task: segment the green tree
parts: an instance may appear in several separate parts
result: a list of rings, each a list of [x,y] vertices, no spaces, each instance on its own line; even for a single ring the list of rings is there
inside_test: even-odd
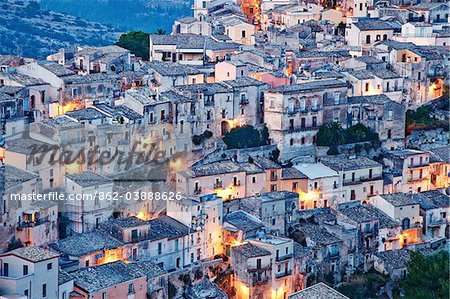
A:
[[[407,264],[408,274],[404,280],[399,283],[404,292],[406,298],[448,298],[449,290],[449,255],[447,251],[443,251],[436,254],[427,256],[422,255],[416,252],[411,252],[411,257]]]
[[[317,137],[317,145],[322,146],[335,145],[339,145],[345,143],[345,135],[343,134],[343,130],[340,125],[341,124],[335,123],[328,123],[322,126],[321,126],[318,132]]]
[[[247,148],[256,147],[268,144],[268,132],[264,127],[261,131],[257,129],[252,126],[244,126],[242,127],[233,128],[230,132],[226,133],[223,139],[224,143],[230,148]]]
[[[126,49],[130,50],[130,52],[146,60],[150,59],[149,58],[149,34],[141,31],[131,31],[125,34],[122,34],[116,44],[117,45]]]
[[[166,31],[165,30],[161,28],[157,28],[157,31],[156,29],[155,34],[160,35],[165,35],[166,33]]]

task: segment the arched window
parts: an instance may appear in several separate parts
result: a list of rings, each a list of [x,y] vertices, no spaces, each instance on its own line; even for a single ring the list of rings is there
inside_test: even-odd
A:
[[[31,105],[30,109],[34,109],[35,107],[35,95],[31,95],[31,100],[30,98],[31,104]]]
[[[403,229],[407,229],[410,228],[410,219],[408,218],[404,218],[402,221],[402,227]]]

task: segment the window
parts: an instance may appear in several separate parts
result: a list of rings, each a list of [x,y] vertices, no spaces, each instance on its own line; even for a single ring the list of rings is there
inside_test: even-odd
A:
[[[244,30],[242,30],[241,35],[242,38],[246,38],[246,31]]]
[[[47,286],[48,285],[44,284],[42,286],[42,297],[45,297],[43,298],[47,297]]]
[[[371,42],[371,36],[370,35],[366,35],[366,44],[370,44]]]
[[[365,92],[368,92],[369,90],[369,83],[365,83]]]
[[[334,93],[334,103],[335,105],[339,105],[340,101],[340,96],[339,92],[335,92],[337,93]]]
[[[179,241],[177,238],[175,241],[175,251],[178,251],[179,249]]]
[[[28,265],[23,265],[23,275],[25,275],[23,276],[28,275]]]
[[[48,263],[47,266],[47,270],[51,270],[52,268],[52,263]]]
[[[88,259],[87,261],[86,259],[85,263],[85,267],[89,267],[89,263],[90,264]]]
[[[160,241],[158,244],[158,255],[161,255],[162,253],[162,244]]]
[[[102,294],[102,299],[106,299],[107,298],[107,294],[108,293],[104,292]]]
[[[256,176],[253,176],[252,179],[252,183],[255,184],[256,182]]]
[[[8,277],[9,275],[9,264],[7,263],[3,263],[3,276]]]
[[[128,286],[128,294],[133,294],[134,292],[134,284],[132,283],[131,282]]]

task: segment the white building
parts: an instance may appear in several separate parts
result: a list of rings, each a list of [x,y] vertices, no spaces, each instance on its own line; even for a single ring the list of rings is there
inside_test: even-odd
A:
[[[395,26],[390,23],[376,18],[347,18],[346,41],[348,46],[370,46],[379,41],[391,39],[394,33]]]
[[[79,233],[88,232],[98,228],[100,223],[108,220],[113,215],[113,202],[112,198],[113,192],[113,181],[103,176],[88,171],[66,175],[66,188],[68,199],[65,205],[67,211],[64,211],[67,215],[69,221],[68,230],[70,235],[72,232]]]
[[[0,255],[0,295],[22,294],[29,298],[37,299],[46,298],[58,298],[58,259],[59,255],[42,248],[36,247],[24,247]]]

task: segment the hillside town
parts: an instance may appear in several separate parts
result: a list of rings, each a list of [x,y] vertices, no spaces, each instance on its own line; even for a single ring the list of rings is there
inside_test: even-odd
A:
[[[77,44],[56,50],[45,59],[0,54],[0,299],[98,299],[185,298],[189,299],[416,298],[448,298],[448,249],[450,210],[449,76],[450,48],[450,3],[431,0],[341,0],[337,1],[297,0],[193,0],[192,15],[175,20],[171,33],[148,34],[148,60],[119,45],[92,47]],[[434,264],[421,273],[420,266]],[[436,271],[428,281],[429,271]]]

